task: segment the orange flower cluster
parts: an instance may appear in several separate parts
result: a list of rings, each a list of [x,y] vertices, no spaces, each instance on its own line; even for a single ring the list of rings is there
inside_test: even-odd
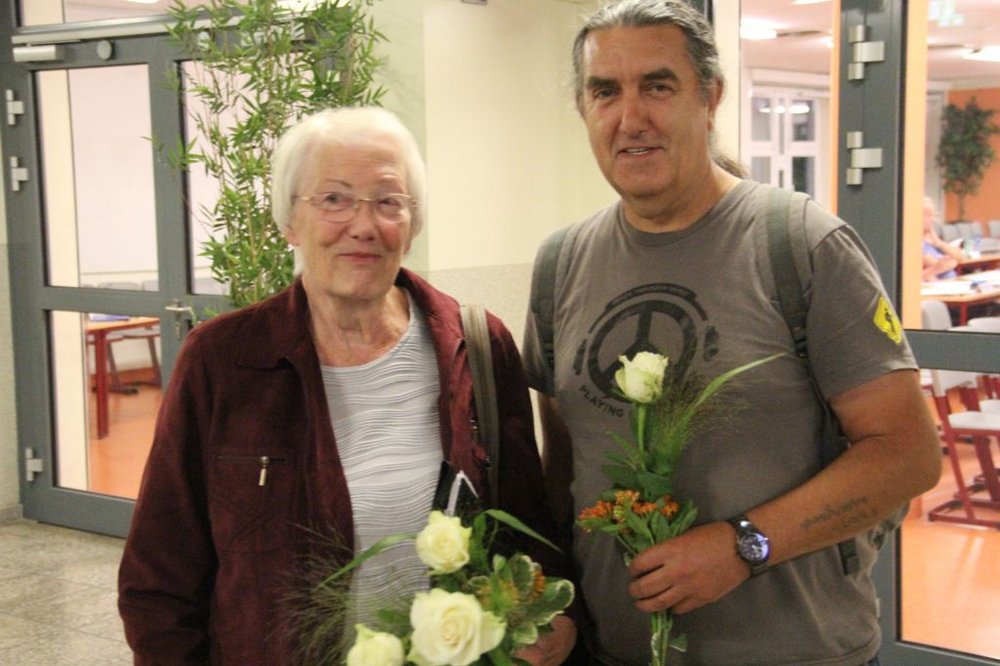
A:
[[[665,517],[670,518],[677,514],[681,506],[669,496],[671,495],[664,495],[664,506],[659,510]]]
[[[595,505],[583,509],[579,516],[579,520],[597,520],[606,519],[612,516],[615,505],[614,503],[599,500]]]
[[[625,523],[627,512],[644,517],[649,515],[658,510],[665,518],[672,518],[680,511],[680,505],[667,494],[662,499],[662,506],[658,507],[658,502],[642,501],[639,492],[634,490],[617,490],[614,494],[615,501],[599,500],[592,506],[584,508],[577,517],[583,528],[589,531],[604,521],[616,526]]]

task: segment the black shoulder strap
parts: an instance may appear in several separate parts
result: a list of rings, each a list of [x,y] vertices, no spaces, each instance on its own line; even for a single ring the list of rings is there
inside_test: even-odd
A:
[[[824,468],[846,450],[848,443],[833,412],[822,393],[808,362],[806,328],[808,306],[803,291],[796,260],[800,256],[795,250],[799,242],[804,249],[806,196],[776,187],[769,190],[766,219],[768,252],[780,307],[793,338],[796,354],[806,365],[809,380],[817,400],[823,411],[823,429],[821,441],[821,463]],[[844,575],[857,572],[860,565],[854,538],[838,543]],[[808,262],[807,249],[798,262]]]
[[[538,251],[533,269],[530,297],[530,307],[534,317],[538,339],[544,358],[544,383],[543,392],[549,395],[554,394],[554,323],[556,282],[559,276],[560,258],[564,247],[572,247],[579,225],[574,224],[558,230],[547,237]]]

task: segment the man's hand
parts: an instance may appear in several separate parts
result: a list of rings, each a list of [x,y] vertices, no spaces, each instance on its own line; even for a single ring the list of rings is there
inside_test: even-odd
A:
[[[577,632],[574,622],[563,615],[558,615],[551,621],[553,631],[541,635],[536,643],[519,651],[516,656],[527,661],[534,666],[557,666],[565,661],[575,645]]]
[[[715,601],[731,591],[749,577],[749,568],[738,555],[735,548],[736,536],[732,527],[724,522],[715,522],[692,528],[683,534],[651,547],[640,553],[632,560],[629,570],[634,579],[628,588],[640,611],[652,612],[670,609],[676,613],[685,613]]]

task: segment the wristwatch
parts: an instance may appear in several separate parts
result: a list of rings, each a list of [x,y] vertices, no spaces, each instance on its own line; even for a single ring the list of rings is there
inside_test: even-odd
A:
[[[728,520],[737,532],[736,549],[739,556],[748,564],[752,578],[765,572],[768,568],[768,561],[770,553],[770,541],[744,514]]]

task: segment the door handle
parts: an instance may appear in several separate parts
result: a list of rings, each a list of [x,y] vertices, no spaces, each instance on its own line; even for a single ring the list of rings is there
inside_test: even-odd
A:
[[[173,299],[172,303],[164,308],[167,311],[172,313],[174,317],[174,326],[175,336],[178,341],[182,340],[183,332],[182,326],[187,322],[189,330],[190,323],[194,318],[194,311],[192,307],[183,305],[179,299]]]

